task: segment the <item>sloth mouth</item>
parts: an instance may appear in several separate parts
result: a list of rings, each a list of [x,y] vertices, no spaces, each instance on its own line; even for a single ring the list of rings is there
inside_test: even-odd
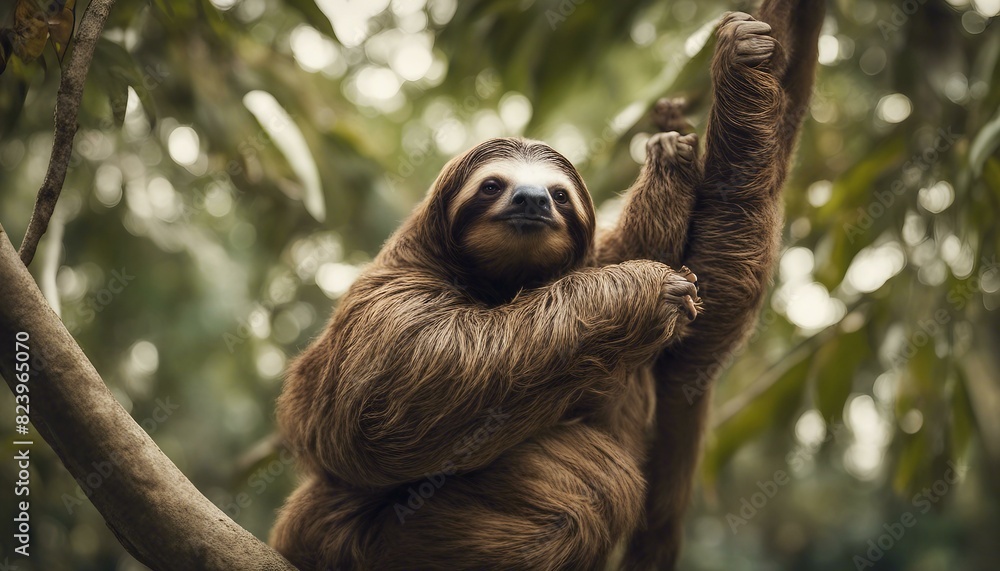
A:
[[[537,231],[549,227],[553,228],[556,226],[555,222],[552,218],[544,216],[523,214],[522,213],[503,215],[497,218],[497,220],[505,222],[519,231]]]

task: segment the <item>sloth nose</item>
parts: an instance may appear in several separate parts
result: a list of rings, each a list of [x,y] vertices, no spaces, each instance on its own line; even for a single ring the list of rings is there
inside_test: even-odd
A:
[[[511,204],[517,207],[525,214],[531,216],[548,216],[551,212],[551,200],[547,191],[544,187],[528,185],[523,185],[515,188],[511,200]]]

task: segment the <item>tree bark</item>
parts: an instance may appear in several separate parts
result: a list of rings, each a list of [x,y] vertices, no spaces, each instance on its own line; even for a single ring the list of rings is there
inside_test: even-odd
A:
[[[70,473],[90,490],[89,497],[125,548],[140,561],[155,570],[197,569],[214,570],[294,570],[293,566],[273,550],[238,525],[200,493],[119,404],[83,352],[48,304],[0,225],[0,372],[13,391],[18,381],[15,372],[16,334],[27,332],[31,366],[29,382],[30,416],[34,429],[50,444]],[[31,440],[32,434],[16,439]]]
[[[25,266],[30,265],[39,242],[47,228],[65,180],[73,148],[73,141],[78,128],[77,119],[86,80],[95,49],[110,12],[116,0],[92,0],[88,5],[75,36],[67,64],[63,67],[54,114],[55,123],[53,144],[49,163],[43,183],[37,194],[32,216],[20,248],[20,256]]]

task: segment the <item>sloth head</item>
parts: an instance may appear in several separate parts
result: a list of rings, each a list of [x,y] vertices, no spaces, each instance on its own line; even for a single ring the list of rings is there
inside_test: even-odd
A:
[[[520,290],[544,284],[590,262],[594,250],[595,214],[591,197],[579,173],[565,157],[541,142],[516,138],[498,138],[485,141],[448,162],[438,176],[426,198],[382,250],[377,261],[388,267],[421,268],[457,285],[469,295],[490,303],[508,300]]]
[[[557,277],[582,264],[592,252],[595,221],[593,203],[586,187],[578,172],[567,159],[542,142],[506,138],[488,140],[451,161],[440,174],[432,194],[441,209],[447,231],[447,241],[455,256],[476,275],[500,290],[514,290],[539,284]]]

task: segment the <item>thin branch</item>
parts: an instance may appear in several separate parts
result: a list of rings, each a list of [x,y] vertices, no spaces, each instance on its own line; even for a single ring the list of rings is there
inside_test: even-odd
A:
[[[285,559],[234,522],[199,492],[116,400],[90,362],[48,304],[0,226],[0,373],[14,392],[30,396],[31,432],[18,440],[32,440],[35,430],[47,441],[76,480],[87,485],[88,496],[124,547],[137,559],[154,570],[188,569],[221,570],[295,570]],[[18,390],[16,363],[30,363],[28,391]]]
[[[712,418],[712,426],[714,430],[727,422],[765,393],[780,380],[789,370],[811,354],[820,346],[834,336],[835,328],[839,323],[801,341],[793,348],[787,352],[777,361],[773,363],[748,387],[740,392],[736,396],[722,404]]]
[[[251,448],[237,459],[235,469],[237,473],[245,472],[250,470],[257,464],[275,454],[285,446],[279,432],[275,431],[254,444]]]
[[[30,265],[39,242],[47,228],[63,186],[72,154],[74,138],[78,128],[77,119],[86,80],[97,43],[115,0],[91,0],[81,20],[68,61],[63,69],[55,107],[54,139],[48,168],[42,185],[38,192],[29,224],[20,248],[20,257],[24,265]]]
[[[712,418],[711,424],[713,429],[717,429],[747,407],[779,381],[790,369],[831,339],[837,335],[844,318],[850,315],[864,303],[867,299],[861,298],[846,308],[844,317],[813,335],[802,340],[789,350],[777,361],[771,364],[750,386],[740,392],[734,397],[722,404]]]

